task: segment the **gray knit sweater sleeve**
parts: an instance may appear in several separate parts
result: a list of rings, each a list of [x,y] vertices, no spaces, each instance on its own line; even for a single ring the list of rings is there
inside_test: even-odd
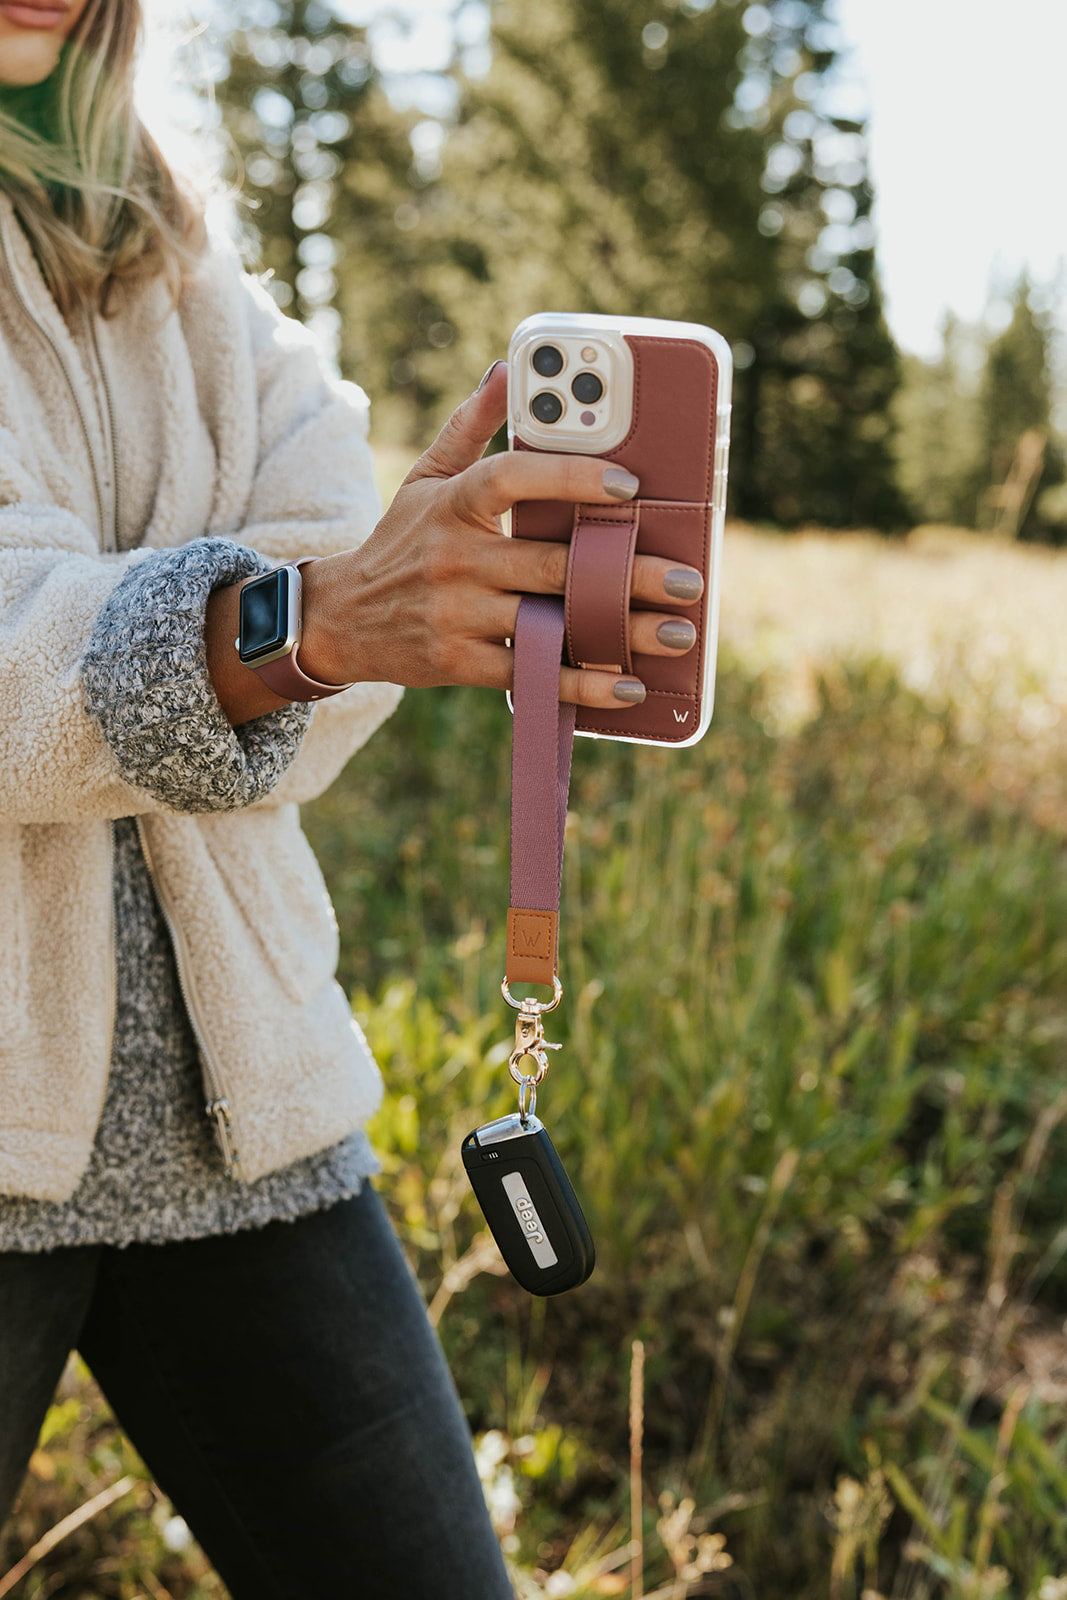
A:
[[[204,625],[207,600],[212,590],[270,570],[275,564],[253,550],[221,537],[204,537],[174,549],[154,551],[134,565],[114,589],[96,621],[82,660],[82,683],[88,712],[109,744],[123,778],[175,810],[186,812],[228,811],[244,807],[270,793],[296,755],[313,713],[310,704],[293,704],[234,728],[229,724],[214,693],[207,670]]]

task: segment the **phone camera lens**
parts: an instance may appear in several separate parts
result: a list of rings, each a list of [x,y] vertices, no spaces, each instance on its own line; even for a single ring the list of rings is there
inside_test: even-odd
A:
[[[589,372],[581,372],[575,378],[571,386],[574,397],[582,404],[592,404],[600,399],[604,391],[602,382],[596,374]]]
[[[534,396],[531,402],[531,410],[537,421],[543,424],[553,424],[559,420],[563,411],[563,404],[557,395],[546,391]]]
[[[545,344],[539,347],[533,352],[532,363],[535,371],[542,377],[554,377],[561,371],[564,364],[564,357],[557,347]]]

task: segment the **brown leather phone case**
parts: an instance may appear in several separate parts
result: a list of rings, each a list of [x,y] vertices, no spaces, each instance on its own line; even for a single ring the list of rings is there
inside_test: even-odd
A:
[[[612,506],[527,501],[514,505],[512,536],[571,544],[568,568],[566,658],[569,664],[615,664],[639,677],[648,691],[644,704],[617,712],[578,707],[577,731],[675,744],[691,740],[702,719],[707,649],[715,647],[712,629],[715,473],[719,370],[714,351],[697,339],[625,335],[634,359],[633,422],[626,439],[602,456],[633,472],[641,480],[638,499]],[[698,568],[704,577],[704,592],[697,603],[657,602],[654,609],[689,618],[698,630],[696,646],[679,659],[630,653],[625,631],[634,550]],[[533,448],[516,437],[513,448]]]

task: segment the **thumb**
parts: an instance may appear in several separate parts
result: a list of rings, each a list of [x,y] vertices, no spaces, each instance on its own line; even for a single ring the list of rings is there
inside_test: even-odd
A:
[[[428,477],[453,477],[478,460],[507,415],[507,362],[498,359],[489,369],[478,387],[452,414],[435,440],[414,464],[405,481],[409,482]]]

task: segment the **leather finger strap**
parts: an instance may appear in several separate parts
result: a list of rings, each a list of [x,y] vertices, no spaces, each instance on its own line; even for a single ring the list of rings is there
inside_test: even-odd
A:
[[[576,707],[559,702],[559,677],[564,629],[564,601],[552,596],[526,595],[521,598],[513,645],[514,660],[511,825],[511,889],[507,923],[505,971],[507,981],[551,984],[556,971],[563,848]]]
[[[628,622],[633,560],[639,520],[639,502],[630,502],[617,506],[576,504],[569,550],[565,590],[565,616],[568,663],[573,667],[608,666],[628,674],[632,672]]]

